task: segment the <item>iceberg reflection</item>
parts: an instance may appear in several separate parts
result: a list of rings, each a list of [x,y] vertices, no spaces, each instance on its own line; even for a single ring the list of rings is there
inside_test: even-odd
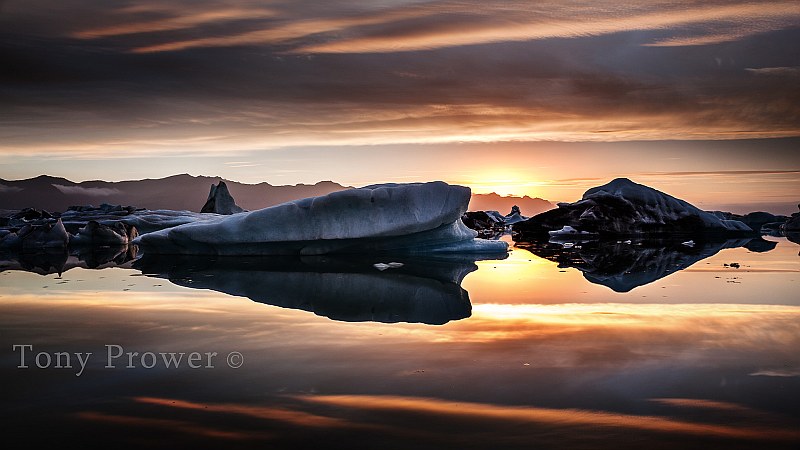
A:
[[[585,279],[593,283],[606,286],[617,292],[627,292],[665,277],[673,273],[687,268],[700,261],[716,254],[722,249],[744,247],[753,252],[768,252],[775,248],[776,243],[759,238],[749,239],[697,242],[692,241],[686,242],[658,240],[619,241],[599,240],[561,242],[552,240],[544,241],[519,242],[515,245],[545,259],[556,262],[560,268],[575,268],[581,271]]]
[[[61,248],[42,249],[37,251],[31,252],[22,251],[0,252],[0,271],[9,270],[18,270],[36,273],[42,275],[61,274],[75,268],[98,269],[108,267],[129,267],[132,260],[136,258],[137,248],[131,245],[120,245],[118,246],[82,246],[71,249]]]
[[[334,257],[322,256],[300,257],[214,257],[145,255],[133,265],[147,275],[167,279],[177,285],[200,289],[209,289],[231,295],[246,297],[258,302],[281,307],[305,310],[335,320],[354,322],[373,321],[389,323],[402,322],[439,324],[470,317],[471,307],[468,292],[461,287],[461,282],[467,274],[477,269],[474,258],[391,258],[385,261],[379,257]]]

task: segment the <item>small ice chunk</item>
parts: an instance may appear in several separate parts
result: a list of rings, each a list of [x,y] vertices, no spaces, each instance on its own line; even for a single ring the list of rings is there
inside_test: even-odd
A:
[[[372,265],[378,270],[383,271],[389,269],[393,269],[403,267],[404,263],[394,262],[391,262],[387,263],[376,263]]]

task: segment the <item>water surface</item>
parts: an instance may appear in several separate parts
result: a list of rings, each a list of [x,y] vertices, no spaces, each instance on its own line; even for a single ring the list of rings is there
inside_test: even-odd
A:
[[[16,270],[21,265],[8,262],[0,276],[0,372],[4,389],[2,409],[8,437],[56,445],[67,439],[95,445],[176,447],[180,445],[284,448],[317,445],[347,448],[642,448],[793,448],[800,440],[800,345],[799,246],[781,238],[766,238],[775,245],[710,249],[591,250],[543,254],[541,248],[515,248],[507,259],[485,261],[405,259],[403,267],[379,271],[371,265],[382,258],[249,261],[187,260],[138,261],[104,269],[72,268],[59,275]],[[37,368],[33,355],[40,352],[92,352],[82,373],[73,358],[72,368]],[[145,353],[200,353],[203,367],[150,365]],[[107,369],[108,346],[140,355],[114,359]],[[13,345],[32,345],[25,369]],[[65,267],[81,265],[71,256]],[[204,355],[217,352],[208,365]]]

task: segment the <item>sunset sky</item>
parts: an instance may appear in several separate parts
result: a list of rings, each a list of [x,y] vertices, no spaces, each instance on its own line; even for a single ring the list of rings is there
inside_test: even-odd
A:
[[[800,199],[800,1],[741,1],[707,0],[593,1],[236,0],[202,1],[0,0],[0,179],[21,179],[45,173],[78,181],[153,178],[182,173],[219,176],[247,183],[295,184],[331,180],[350,185],[439,179],[472,187],[474,191],[537,196],[553,200],[575,200],[586,189],[623,175],[711,209],[748,203],[788,214]]]

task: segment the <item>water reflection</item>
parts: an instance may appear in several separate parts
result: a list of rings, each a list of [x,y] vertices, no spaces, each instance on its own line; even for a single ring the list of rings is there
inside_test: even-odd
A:
[[[122,245],[120,246],[85,246],[69,249],[63,248],[43,249],[33,252],[0,252],[0,270],[22,270],[37,273],[41,275],[60,274],[75,268],[82,268],[95,269],[107,267],[129,267],[131,262],[137,257],[137,251],[135,246]]]
[[[467,274],[477,269],[473,259],[410,258],[404,257],[387,260],[374,257],[215,257],[145,255],[133,265],[147,275],[164,278],[177,285],[200,289],[207,289],[248,298],[258,302],[288,308],[305,310],[336,320],[353,322],[364,321],[440,324],[469,317],[472,311],[468,293],[460,285]],[[381,265],[394,262],[389,268]]]
[[[745,442],[756,448],[777,448],[800,440],[800,432],[791,428],[794,424],[783,417],[732,403],[680,398],[664,398],[648,399],[652,404],[662,406],[663,416],[622,414],[605,411],[514,406],[471,402],[457,402],[434,398],[374,395],[298,395],[278,399],[280,406],[190,401],[175,398],[139,397],[131,399],[135,406],[150,407],[151,414],[172,418],[171,420],[93,412],[79,412],[79,418],[90,423],[123,424],[132,428],[161,429],[174,433],[204,436],[228,444],[239,441],[266,442],[275,440],[275,436],[264,431],[280,430],[283,443],[307,444],[323,435],[337,433],[348,448],[398,448],[423,442],[441,448],[530,448],[532,443],[549,448],[583,448],[588,447],[640,448],[644,439],[654,442],[685,441],[684,445],[699,439],[704,444],[728,445]],[[695,422],[669,416],[669,412],[703,409],[703,417]]]
[[[557,262],[559,268],[575,268],[581,271],[585,279],[593,283],[606,286],[617,292],[628,292],[637,287],[645,285],[687,268],[704,259],[711,257],[723,249],[744,247],[753,252],[767,252],[775,249],[777,242],[754,239],[696,242],[692,241],[683,242],[658,240],[594,241],[567,242],[549,241],[520,242],[515,245],[547,260]]]
[[[742,246],[724,251],[668,278],[623,295],[585,281],[579,269],[559,270],[554,263],[517,248],[506,261],[462,261],[400,260],[405,266],[379,271],[372,264],[393,260],[343,259],[208,260],[189,258],[143,259],[136,265],[148,274],[176,281],[170,284],[131,269],[73,270],[60,278],[13,270],[0,273],[0,377],[5,392],[0,407],[9,441],[23,439],[37,447],[63,445],[64,440],[88,445],[140,448],[312,448],[320,446],[399,449],[418,448],[796,448],[800,426],[800,307],[797,303],[798,247],[780,238],[775,249],[761,254]],[[434,327],[410,323],[336,322],[299,310],[267,306],[244,299],[250,292],[271,301],[287,296],[324,295],[311,289],[329,285],[349,294],[372,283],[351,280],[378,277],[381,284],[457,286],[463,282],[473,304],[470,318]],[[105,344],[117,344],[132,352],[219,352],[214,369],[123,368],[105,369]],[[32,344],[36,351],[94,353],[81,377],[72,369],[20,369],[12,344]],[[228,368],[224,355],[234,350],[244,355],[243,367]],[[679,254],[706,251],[699,244]],[[361,296],[375,300],[389,289]],[[325,284],[312,278],[341,277]],[[282,287],[278,282],[283,277],[297,277]],[[722,266],[737,260],[741,270]],[[65,264],[83,264],[74,255]]]

